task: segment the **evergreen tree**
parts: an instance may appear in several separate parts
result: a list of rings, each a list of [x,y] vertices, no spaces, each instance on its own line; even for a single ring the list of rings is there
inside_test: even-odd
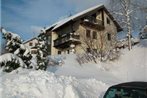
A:
[[[38,36],[38,40],[37,49],[37,54],[36,59],[37,57],[37,62],[38,66],[37,69],[46,70],[48,62],[47,53],[48,55],[47,50],[47,39],[45,31],[42,30],[41,34]]]
[[[3,37],[6,41],[6,49],[8,52],[16,55],[23,60],[23,61],[27,66],[25,67],[30,68],[31,68],[30,63],[31,65],[31,61],[30,61],[32,57],[31,53],[30,53],[29,49],[24,46],[20,37],[20,36],[11,32],[7,31],[3,28],[1,28],[1,31],[3,35]]]
[[[144,28],[143,27],[139,35],[140,39],[147,39],[147,25],[145,25]]]

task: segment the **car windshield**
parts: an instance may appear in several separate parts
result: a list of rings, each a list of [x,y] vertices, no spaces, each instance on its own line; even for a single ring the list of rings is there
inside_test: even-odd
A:
[[[116,88],[112,87],[114,88],[110,88],[106,94],[105,98],[147,98],[147,92],[144,90],[132,89],[120,88]]]

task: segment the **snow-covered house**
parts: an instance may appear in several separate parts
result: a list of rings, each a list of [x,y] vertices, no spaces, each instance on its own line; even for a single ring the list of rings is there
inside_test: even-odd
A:
[[[145,25],[142,29],[140,33],[140,38],[143,39],[147,39],[147,25]]]
[[[90,39],[92,39],[94,40],[95,48],[96,46],[95,42],[96,43],[102,44],[99,47],[103,46],[103,50],[106,50],[110,48],[110,46],[113,47],[115,47],[116,35],[117,32],[122,31],[122,28],[120,26],[110,13],[106,8],[104,5],[98,5],[88,9],[69,17],[62,20],[46,28],[45,31],[47,35],[49,42],[49,54],[52,55],[72,53],[81,53],[85,51],[81,48],[84,47],[88,52],[88,47],[85,46],[83,42],[83,38],[85,38],[90,41]],[[101,42],[102,40],[103,38],[103,42]]]
[[[38,43],[38,41],[36,37],[33,38],[28,40],[23,43],[26,47],[30,49],[31,53],[32,54],[36,54],[37,53],[37,49],[36,46]]]

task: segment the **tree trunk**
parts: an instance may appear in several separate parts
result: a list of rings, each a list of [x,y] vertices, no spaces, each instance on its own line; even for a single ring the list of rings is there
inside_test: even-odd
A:
[[[126,15],[127,21],[127,25],[128,37],[128,49],[131,50],[132,49],[131,36],[131,27],[130,16],[128,12],[129,12],[128,10]]]
[[[129,28],[128,35],[128,49],[131,50],[132,49],[131,36],[131,32]]]

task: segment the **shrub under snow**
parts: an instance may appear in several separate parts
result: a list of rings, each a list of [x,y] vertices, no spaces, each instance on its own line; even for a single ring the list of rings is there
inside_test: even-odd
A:
[[[20,36],[11,32],[7,31],[3,28],[1,28],[1,31],[3,35],[3,37],[6,41],[6,49],[9,53],[13,53],[12,54],[8,56],[12,57],[11,61],[6,61],[8,62],[3,63],[3,60],[1,63],[2,65],[0,66],[5,66],[3,67],[10,70],[3,70],[9,72],[16,69],[17,68],[21,66],[20,64],[19,66],[18,58],[23,60],[21,61],[24,62],[27,68],[31,68],[30,63],[31,65],[31,61],[30,61],[32,57],[32,56],[29,49],[24,46],[20,37]],[[13,55],[14,54],[16,55]]]
[[[0,64],[3,69],[3,71],[10,72],[20,67],[24,67],[23,68],[27,67],[25,63],[23,62],[21,58],[20,58],[14,54],[10,53],[7,53],[0,56]]]

